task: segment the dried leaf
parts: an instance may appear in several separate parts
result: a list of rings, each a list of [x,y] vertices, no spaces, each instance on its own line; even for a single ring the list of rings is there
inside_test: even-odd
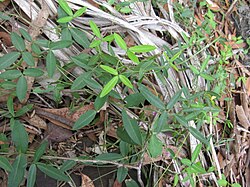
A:
[[[236,113],[240,123],[244,128],[248,129],[250,127],[250,123],[246,116],[245,112],[242,106],[236,105]]]
[[[82,180],[81,187],[95,187],[93,182],[88,176],[81,173],[81,178]]]

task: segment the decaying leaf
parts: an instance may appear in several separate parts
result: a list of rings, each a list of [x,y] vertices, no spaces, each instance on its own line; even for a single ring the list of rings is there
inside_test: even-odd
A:
[[[81,178],[82,180],[81,187],[95,187],[93,182],[88,176],[81,173]]]
[[[250,127],[250,123],[246,116],[245,112],[242,106],[236,105],[236,113],[241,125],[245,128],[248,129]]]

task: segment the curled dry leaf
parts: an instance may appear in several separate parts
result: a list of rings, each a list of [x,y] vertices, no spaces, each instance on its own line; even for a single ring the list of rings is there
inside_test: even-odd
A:
[[[95,187],[93,182],[88,176],[81,173],[81,178],[82,180],[81,187]]]
[[[240,123],[244,128],[248,129],[250,127],[250,123],[246,116],[245,112],[242,106],[236,105],[236,113]]]
[[[34,126],[38,128],[46,130],[47,129],[47,125],[45,121],[37,115],[36,114],[31,117],[30,118],[25,116],[25,117],[22,118],[29,123],[29,124]]]

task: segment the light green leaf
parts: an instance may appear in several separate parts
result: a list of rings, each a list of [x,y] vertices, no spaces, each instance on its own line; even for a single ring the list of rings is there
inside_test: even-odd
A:
[[[1,168],[9,172],[12,170],[12,167],[10,163],[6,157],[2,156],[0,156],[0,168]]]
[[[192,163],[189,159],[185,158],[183,158],[182,160],[181,158],[181,163],[182,163],[187,166],[191,166],[192,164]]]
[[[73,17],[75,17],[73,18],[79,17],[84,13],[86,12],[87,8],[88,7],[83,7],[79,9],[74,13]]]
[[[9,174],[8,179],[8,187],[19,187],[19,186],[23,180],[24,179],[24,175],[26,170],[27,163],[27,159],[25,155],[23,154],[21,154],[17,156],[13,164],[12,165],[12,169]]]
[[[67,0],[58,0],[58,2],[60,6],[68,15],[73,16],[73,12],[66,1]]]
[[[0,57],[0,70],[2,70],[9,67],[10,66],[14,63],[15,63],[18,58],[19,58],[20,54],[19,52],[11,52],[4,55],[5,56]]]
[[[50,177],[60,181],[66,181],[66,182],[70,181],[70,178],[66,175],[60,170],[52,166],[40,163],[38,164],[37,165],[37,166],[39,169],[40,170],[44,173]]]
[[[52,50],[54,50],[66,48],[70,47],[72,45],[73,41],[67,40],[62,40],[60,41],[55,42],[51,43],[50,42],[49,48]]]
[[[24,75],[32,77],[38,77],[43,75],[44,73],[41,69],[33,68],[27,68],[29,69],[25,69],[23,73],[24,73]]]
[[[191,155],[191,161],[194,163],[198,157],[201,151],[202,145],[203,144],[198,144],[195,149]]]
[[[129,79],[125,76],[123,75],[119,75],[119,77],[123,84],[132,89],[133,89],[133,86]]]
[[[23,39],[23,38],[16,33],[14,32],[12,32],[10,36],[11,36],[11,40],[16,49],[20,51],[24,51],[26,49],[24,40]]]
[[[163,101],[160,100],[160,99],[147,89],[147,87],[141,84],[139,85],[139,89],[141,93],[151,104],[160,109],[165,109],[165,105],[164,105]]]
[[[111,67],[104,65],[100,65],[101,68],[107,72],[114,75],[118,75],[118,74],[117,70],[116,70]]]
[[[11,122],[11,136],[13,143],[14,143],[17,150],[18,151],[22,153],[26,153],[26,152],[28,148],[28,144],[29,140],[28,139],[28,135],[23,125],[17,120],[12,119]]]
[[[127,47],[126,43],[119,34],[115,33],[114,34],[114,38],[119,47],[124,50],[127,51]]]
[[[89,125],[94,118],[95,118],[96,112],[95,110],[88,110],[88,111],[81,115],[77,121],[75,123],[72,129],[75,130],[77,130],[83,128],[85,126]]]
[[[132,52],[128,50],[127,53],[127,54],[129,58],[129,59],[138,64],[140,63],[140,62],[137,56]]]
[[[126,131],[132,140],[136,143],[140,145],[142,144],[142,140],[140,128],[139,127],[135,120],[131,119],[127,114],[125,110],[122,110],[122,117],[123,125]]]
[[[238,183],[234,183],[230,186],[235,187],[240,187],[242,186]]]
[[[194,66],[193,65],[189,65],[189,67],[194,74],[199,75],[200,73],[198,69]]]
[[[200,141],[205,144],[208,145],[209,142],[208,141],[201,132],[196,129],[192,127],[189,127],[188,129],[191,134]]]
[[[6,71],[1,73],[0,76],[1,79],[7,79],[12,80],[17,78],[21,76],[22,74],[20,70],[8,70]]]
[[[56,21],[59,23],[67,23],[71,21],[72,21],[73,17],[71,16],[67,16],[65,17],[60,18]]]
[[[23,60],[30,66],[34,66],[35,65],[35,61],[32,54],[31,53],[26,51],[27,52],[23,52],[22,55]]]
[[[46,140],[44,140],[40,145],[38,149],[36,151],[34,155],[34,159],[33,163],[35,163],[39,161],[42,156],[45,152],[48,145],[48,141]]]
[[[20,102],[21,101],[24,99],[25,99],[28,87],[27,85],[27,81],[25,77],[23,76],[22,76],[18,79],[16,87],[16,94]]]
[[[209,81],[214,81],[216,79],[210,75],[209,75],[205,73],[201,73],[200,76]]]
[[[32,41],[32,39],[30,35],[27,31],[22,28],[19,29],[19,30],[23,37],[30,42]]]
[[[132,11],[128,6],[124,6],[126,7],[122,7],[119,11],[122,13],[126,13],[124,14],[129,13]]]
[[[35,186],[36,176],[37,169],[35,164],[32,164],[29,169],[28,173],[27,182],[27,187],[34,187]]]
[[[137,45],[139,46],[134,46],[129,48],[129,51],[136,53],[139,53],[148,52],[152,51],[156,49],[156,47],[151,45]]]
[[[100,45],[102,41],[100,40],[95,40],[91,42],[89,47],[92,48],[94,48]]]
[[[181,96],[182,92],[182,90],[180,90],[176,93],[175,94],[170,100],[168,103],[166,108],[168,109],[172,109],[175,104],[177,103],[175,102],[179,102],[178,101]]]
[[[118,76],[116,76],[112,78],[104,87],[100,95],[100,97],[104,97],[106,95],[114,88],[117,83],[119,79]]]
[[[219,186],[227,186],[228,182],[224,179],[219,179],[217,182]]]
[[[119,167],[117,171],[117,179],[119,183],[122,183],[127,176],[128,174],[128,169],[124,167]]]
[[[25,114],[32,109],[33,105],[34,104],[29,104],[24,106],[16,112],[15,117],[19,117]]]
[[[71,30],[70,28],[70,31],[75,41],[81,45],[81,46],[85,48],[89,48],[90,43],[85,33],[86,32],[80,31],[80,30],[76,28],[72,28]]]
[[[152,135],[149,141],[148,148],[150,154],[152,158],[155,158],[161,155],[162,153],[163,144],[162,143],[158,138],[156,135],[157,134],[152,134]]]
[[[101,35],[100,30],[97,26],[93,21],[89,21],[89,24],[94,34],[99,38],[101,38]]]
[[[56,58],[53,52],[51,51],[49,51],[46,57],[46,67],[49,77],[53,77],[56,67]]]

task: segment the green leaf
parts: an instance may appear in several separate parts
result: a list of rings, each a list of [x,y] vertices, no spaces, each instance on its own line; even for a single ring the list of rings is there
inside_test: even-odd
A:
[[[198,157],[201,151],[202,145],[203,144],[198,144],[193,152],[191,156],[191,161],[194,163]]]
[[[95,160],[99,160],[114,161],[121,160],[123,158],[121,154],[115,153],[105,153],[101,154],[95,157]]]
[[[21,76],[22,74],[20,70],[8,70],[6,71],[1,73],[0,76],[1,79],[7,79],[12,80],[17,78]]]
[[[23,73],[24,73],[24,75],[32,77],[38,77],[43,75],[44,73],[41,69],[33,68],[27,68],[29,69],[25,69]]]
[[[180,116],[176,114],[174,114],[175,119],[183,126],[186,127],[188,127],[188,123],[186,119],[182,116]]]
[[[79,118],[75,123],[73,127],[73,130],[77,130],[85,126],[89,125],[91,121],[95,118],[96,112],[95,110],[88,110],[88,111],[84,113],[84,114],[79,117]]]
[[[114,40],[114,35],[112,34],[108,35],[102,39],[104,40],[102,41],[110,42]]]
[[[87,8],[88,7],[83,7],[79,9],[74,13],[73,17],[75,17],[73,18],[79,17],[84,13],[86,12]]]
[[[117,83],[119,79],[118,76],[116,76],[112,78],[104,87],[100,95],[100,97],[104,97],[106,95],[114,88]]]
[[[19,29],[19,30],[23,37],[30,42],[32,41],[32,39],[30,35],[27,31],[22,28]]]
[[[13,97],[11,96],[9,96],[7,102],[7,106],[8,110],[13,117],[15,114],[13,101]]]
[[[126,187],[139,187],[139,186],[136,181],[132,180],[134,179],[130,179],[125,181]]]
[[[148,148],[150,154],[152,158],[155,158],[161,155],[162,153],[163,144],[162,143],[158,138],[156,134],[152,134],[152,135],[149,141]]]
[[[107,95],[103,97],[102,98],[98,95],[96,99],[95,98],[94,107],[96,111],[98,111],[102,108],[107,100]]]
[[[189,67],[194,74],[199,75],[200,73],[198,69],[194,66],[193,65],[189,65]]]
[[[29,104],[24,106],[16,112],[15,117],[19,117],[25,114],[33,108],[33,104]]]
[[[228,182],[224,179],[219,179],[217,182],[219,186],[227,186]]]
[[[35,40],[35,43],[39,46],[43,47],[48,48],[50,41],[45,39],[37,39],[39,40]]]
[[[179,182],[179,178],[178,174],[175,174],[174,179],[174,184],[173,185],[174,187],[177,186],[178,182]]]
[[[6,157],[0,156],[0,168],[1,168],[9,172],[12,170],[12,167],[10,163]]]
[[[40,48],[37,44],[33,43],[31,45],[32,52],[33,52],[38,55],[40,55],[42,52]]]
[[[138,58],[134,53],[129,50],[128,49],[127,54],[129,58],[129,59],[138,64],[140,63],[140,62]]]
[[[72,36],[70,32],[69,28],[64,28],[63,30],[62,28],[61,35],[61,40],[72,41],[73,43],[72,38]]]
[[[163,101],[160,100],[160,99],[147,89],[147,87],[141,84],[139,85],[139,89],[141,93],[145,98],[145,99],[149,101],[149,103],[150,103],[156,107],[160,109],[165,109],[165,105],[164,105]]]
[[[0,19],[5,20],[10,20],[12,18],[10,17],[6,14],[4,12],[0,12]]]
[[[168,115],[166,111],[164,111],[157,120],[154,124],[153,128],[153,132],[159,133],[164,127],[164,126],[167,122]]]
[[[39,161],[42,156],[45,152],[48,145],[48,141],[46,140],[44,140],[40,145],[38,149],[36,151],[34,155],[34,159],[33,163],[35,163]]]
[[[128,6],[124,6],[126,7],[122,7],[119,11],[122,13],[126,13],[124,14],[129,13],[132,11]]]
[[[132,107],[136,106],[136,107],[140,105],[142,103],[144,103],[145,99],[141,93],[136,93],[134,94],[129,94],[125,99],[125,100],[127,103],[126,102],[126,107]]]
[[[200,141],[205,144],[208,145],[209,142],[208,141],[201,132],[196,129],[192,127],[189,127],[188,129],[191,134]]]
[[[86,86],[87,84],[85,80],[86,76],[87,75],[83,74],[81,75],[75,79],[71,87],[71,90],[78,90]]]
[[[196,162],[198,163],[193,163],[191,167],[194,172],[196,173],[203,174],[207,173],[205,169],[201,166],[200,162]]]
[[[70,22],[73,18],[72,16],[68,16],[60,18],[56,21],[59,23],[66,23]]]
[[[179,90],[170,100],[168,103],[166,108],[168,109],[172,109],[173,107],[176,103],[176,101],[177,103],[180,97],[181,97],[182,91],[183,90]]]
[[[115,33],[114,34],[114,38],[119,47],[124,50],[127,51],[127,47],[126,43],[119,34]]]
[[[101,35],[100,30],[97,26],[93,21],[89,21],[89,24],[94,34],[99,38],[101,38]]]
[[[28,148],[29,138],[28,140],[28,135],[23,125],[17,120],[11,119],[11,137],[14,144],[17,150],[18,151],[22,153],[26,153],[26,152]]]
[[[124,181],[128,174],[128,169],[124,167],[119,167],[117,171],[117,179],[119,183],[122,183]]]
[[[20,102],[21,101],[24,99],[25,99],[28,87],[27,85],[27,81],[25,77],[23,76],[22,76],[18,79],[16,87],[16,94]]]
[[[89,48],[90,43],[85,33],[85,32],[78,30],[80,29],[73,28],[71,29],[70,30],[70,31],[75,41],[83,47],[85,48]]]
[[[12,32],[10,36],[11,36],[11,40],[16,49],[20,51],[24,51],[26,49],[24,40],[23,39],[23,38],[16,33],[14,32]]]
[[[32,164],[29,169],[28,173],[27,182],[27,187],[34,187],[35,186],[36,176],[37,169],[35,164]]]
[[[205,69],[210,59],[210,55],[208,55],[202,64],[200,71],[203,72]]]
[[[66,175],[60,170],[52,166],[40,163],[38,164],[37,165],[37,166],[39,169],[40,170],[48,176],[57,180],[69,182],[67,181],[70,181],[70,178]]]
[[[119,75],[119,77],[123,84],[132,89],[133,89],[133,86],[129,79],[125,76],[123,75]]]
[[[46,67],[49,77],[53,77],[56,67],[56,61],[57,61],[55,56],[53,52],[51,51],[49,51],[46,57]]]
[[[25,155],[23,154],[21,154],[17,156],[13,164],[12,165],[12,169],[9,174],[8,179],[8,187],[19,187],[19,186],[23,180],[24,179],[24,175],[26,170],[27,163],[27,159]]]
[[[151,45],[137,45],[139,46],[134,46],[129,48],[129,51],[136,53],[141,53],[148,52],[152,51],[156,49],[156,47]]]
[[[9,67],[10,66],[14,63],[15,63],[18,58],[19,58],[20,54],[20,52],[11,52],[4,55],[5,56],[0,57],[0,70],[2,70]]]
[[[77,163],[76,161],[72,160],[67,160],[60,166],[60,170],[64,172],[73,168]]]
[[[125,129],[121,127],[118,127],[116,132],[118,137],[123,141],[129,144],[133,145],[137,145],[138,144],[134,142],[130,137]]]
[[[216,79],[210,75],[209,75],[205,73],[201,73],[200,76],[209,81],[214,81]]]
[[[116,70],[111,67],[104,65],[100,65],[101,68],[107,72],[114,75],[118,75],[118,74],[117,70]]]
[[[35,65],[35,61],[32,54],[29,52],[23,52],[22,55],[23,60],[30,66],[34,66]]]
[[[69,40],[62,40],[60,41],[54,42],[49,45],[49,47],[51,50],[55,50],[60,49],[67,48],[71,46],[73,42]]]
[[[140,129],[136,121],[130,118],[127,114],[125,110],[122,110],[122,117],[123,125],[126,131],[132,140],[136,143],[140,145],[142,144],[142,139]]]
[[[73,12],[66,1],[67,0],[58,0],[58,2],[60,6],[68,15],[73,16]]]

